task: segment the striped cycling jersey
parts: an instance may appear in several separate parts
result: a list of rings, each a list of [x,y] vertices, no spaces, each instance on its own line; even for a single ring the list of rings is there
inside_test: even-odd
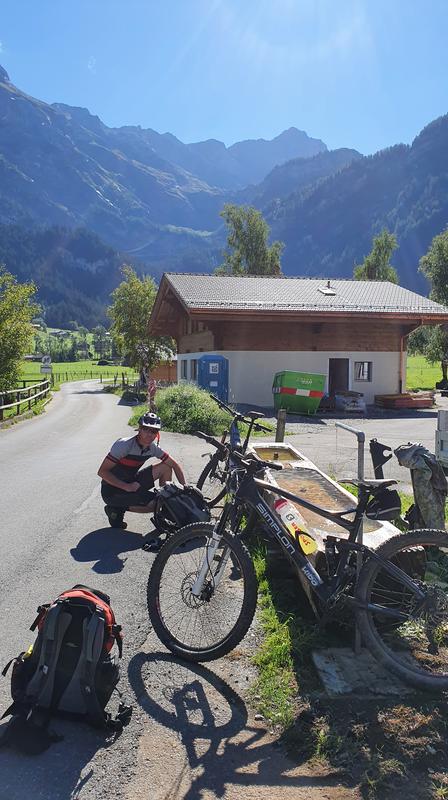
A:
[[[153,442],[148,447],[144,448],[138,443],[137,436],[119,439],[113,444],[107,457],[116,464],[111,471],[116,477],[127,482],[133,482],[137,472],[148,459],[153,458],[157,458],[163,462],[170,456]]]

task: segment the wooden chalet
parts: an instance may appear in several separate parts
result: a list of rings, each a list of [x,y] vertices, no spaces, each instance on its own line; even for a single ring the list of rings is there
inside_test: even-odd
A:
[[[389,282],[373,282],[254,276],[250,277],[216,276],[200,274],[166,273],[162,278],[149,323],[149,334],[173,336],[177,344],[178,380],[197,381],[198,361],[203,354],[222,355],[228,360],[229,399],[240,403],[273,406],[272,384],[274,373],[285,370],[326,374],[326,390],[330,393],[348,390],[362,392],[367,403],[373,403],[375,395],[397,393],[405,390],[407,336],[423,324],[448,323],[448,309],[420,295]]]

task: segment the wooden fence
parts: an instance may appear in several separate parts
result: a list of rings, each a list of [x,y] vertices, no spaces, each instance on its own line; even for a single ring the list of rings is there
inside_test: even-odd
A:
[[[50,390],[50,381],[47,379],[28,386],[26,385],[28,381],[24,380],[22,388],[16,388],[11,390],[7,390],[0,393],[0,421],[4,419],[4,411],[16,408],[16,416],[23,412],[22,405],[27,405],[29,411],[35,403],[36,404],[39,398],[47,396]],[[8,402],[13,395],[16,399],[14,401]]]

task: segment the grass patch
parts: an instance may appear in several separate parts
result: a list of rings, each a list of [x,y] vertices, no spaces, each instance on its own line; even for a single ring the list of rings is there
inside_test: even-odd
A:
[[[78,380],[93,378],[113,379],[116,374],[120,382],[123,374],[133,381],[139,378],[132,368],[127,367],[99,366],[96,361],[86,360],[73,362],[52,362],[52,372],[55,383],[61,383],[65,381]],[[40,373],[40,362],[22,361],[21,376],[23,380],[32,380],[41,381],[45,376]]]
[[[441,368],[440,364],[430,364],[424,356],[419,355],[407,356],[406,389],[411,391],[416,390],[434,390],[436,382],[441,380],[442,376]]]
[[[291,724],[294,718],[294,699],[297,695],[298,688],[294,672],[291,638],[288,619],[282,620],[275,608],[266,570],[266,558],[260,543],[254,549],[252,555],[259,585],[258,590],[258,617],[263,633],[263,640],[253,660],[258,669],[258,676],[251,688],[251,698],[258,711],[267,721],[284,729]]]
[[[254,706],[270,724],[280,731],[287,729],[292,723],[296,714],[299,692],[308,689],[310,673],[308,668],[312,648],[318,643],[320,635],[314,620],[305,619],[304,611],[307,601],[296,580],[290,581],[274,576],[269,568],[264,541],[256,540],[250,546],[259,585],[258,592],[258,618],[263,634],[263,639],[253,659],[258,671],[258,676],[251,688],[250,696]]]

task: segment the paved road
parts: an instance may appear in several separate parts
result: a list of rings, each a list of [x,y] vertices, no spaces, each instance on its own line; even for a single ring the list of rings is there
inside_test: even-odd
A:
[[[129,408],[118,403],[115,396],[103,394],[95,382],[65,384],[42,416],[0,431],[0,452],[2,499],[0,534],[0,618],[2,622],[0,665],[28,646],[33,637],[28,630],[38,604],[53,598],[63,589],[80,582],[108,591],[126,634],[123,676],[136,707],[133,721],[116,742],[107,747],[103,736],[82,725],[59,721],[53,726],[66,737],[38,759],[26,759],[8,751],[0,751],[0,800],[51,800],[117,798],[166,800],[222,797],[228,800],[239,798],[337,798],[356,797],[348,788],[338,787],[336,777],[308,772],[303,766],[294,769],[250,715],[242,698],[247,684],[247,654],[253,647],[252,633],[239,653],[206,668],[192,669],[173,663],[150,633],[146,611],[145,587],[152,556],[141,551],[139,534],[149,529],[146,515],[130,515],[128,532],[113,531],[106,527],[96,471],[112,440],[128,433]],[[354,442],[335,430],[333,419],[320,423],[305,421],[289,440],[327,470],[335,460],[344,468],[354,456]],[[398,444],[411,438],[432,445],[436,423],[434,414],[411,420],[357,420],[369,436]],[[204,444],[193,437],[163,433],[162,445],[186,467],[187,479],[193,483],[203,465]],[[0,710],[9,703],[8,680],[0,679]]]
[[[117,532],[107,527],[96,472],[113,439],[132,433],[127,424],[131,409],[118,403],[116,396],[103,394],[96,382],[65,384],[41,416],[0,431],[0,476],[2,491],[0,530],[0,618],[2,622],[0,666],[27,647],[35,636],[28,631],[38,604],[52,599],[62,590],[78,583],[96,586],[112,595],[116,613],[126,632],[125,650],[128,662],[148,634],[145,598],[146,581],[152,557],[141,550],[140,534],[151,527],[147,515],[132,515],[128,532]],[[48,754],[30,762],[0,750],[0,800],[22,800],[26,797],[67,800],[74,790],[82,767],[92,768],[91,757],[97,762],[103,739],[83,726],[81,738],[79,727],[58,722],[58,728],[64,727],[67,742],[52,747]],[[166,433],[162,444],[176,458],[185,464],[189,438]],[[95,768],[78,797],[106,796],[98,789],[104,781],[103,769]],[[131,737],[128,733],[116,749],[124,749],[123,764],[131,764],[136,728]],[[9,681],[0,677],[0,710],[9,705]],[[186,469],[188,481],[197,477]],[[104,750],[101,759],[108,761]],[[202,462],[198,453],[198,469]]]

